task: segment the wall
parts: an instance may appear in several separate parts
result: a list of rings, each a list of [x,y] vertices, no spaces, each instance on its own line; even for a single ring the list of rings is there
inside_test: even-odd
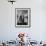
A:
[[[46,12],[45,14],[46,10],[45,6],[46,8],[45,4],[46,6],[45,1],[46,0],[17,0],[16,4],[15,2],[13,6],[10,2],[7,2],[7,0],[0,0],[0,41],[5,40],[5,41],[8,40],[15,40],[19,32],[25,32],[29,34],[30,34],[31,39],[39,41],[42,40],[44,40],[42,41],[46,40],[46,36],[45,38],[46,32],[46,20],[45,22],[46,18]],[[15,8],[31,8],[31,27],[29,28],[16,28],[15,25]]]

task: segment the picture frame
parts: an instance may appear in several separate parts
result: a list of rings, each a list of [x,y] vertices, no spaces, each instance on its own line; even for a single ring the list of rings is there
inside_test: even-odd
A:
[[[31,26],[31,9],[29,8],[15,8],[15,27],[24,28],[32,27]]]

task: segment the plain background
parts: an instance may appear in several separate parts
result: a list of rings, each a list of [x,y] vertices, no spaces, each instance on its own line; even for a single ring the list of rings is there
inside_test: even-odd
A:
[[[24,32],[29,34],[29,38],[30,36],[32,40],[42,41],[41,40],[45,41],[46,39],[46,0],[16,0],[16,1],[13,5],[9,2],[7,1],[9,0],[0,0],[0,41],[4,40],[5,41],[10,40],[14,40],[19,36],[16,36],[20,33],[18,32]],[[15,25],[15,8],[31,8],[31,27],[29,28],[16,28]]]

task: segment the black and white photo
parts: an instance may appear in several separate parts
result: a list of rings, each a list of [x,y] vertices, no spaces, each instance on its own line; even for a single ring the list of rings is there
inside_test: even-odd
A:
[[[18,27],[29,27],[30,25],[30,8],[16,8],[15,11],[15,19],[16,17],[15,22],[15,26]]]

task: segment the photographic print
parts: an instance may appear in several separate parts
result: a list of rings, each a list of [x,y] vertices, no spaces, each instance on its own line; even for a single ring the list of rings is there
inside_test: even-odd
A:
[[[16,8],[15,11],[15,26],[18,27],[30,27],[31,22],[30,24],[31,21],[30,20],[31,14],[30,16],[31,11],[30,13],[30,8]]]

